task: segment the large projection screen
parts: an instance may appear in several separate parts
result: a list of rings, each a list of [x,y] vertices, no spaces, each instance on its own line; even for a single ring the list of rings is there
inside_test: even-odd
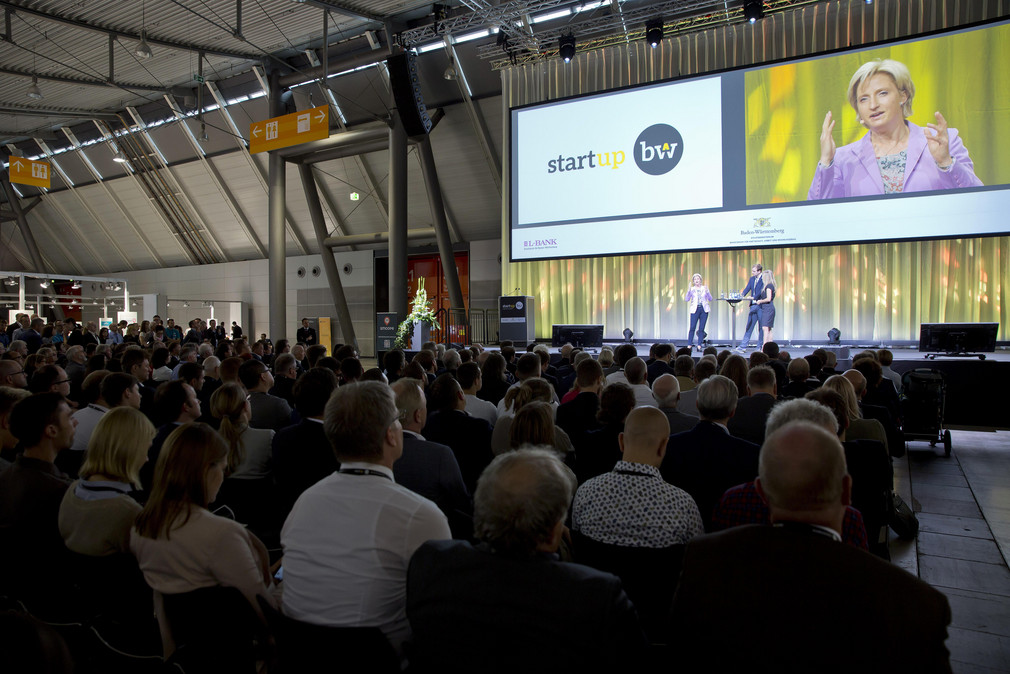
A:
[[[990,236],[1010,233],[1010,80],[1010,23],[1003,22],[866,48],[511,109],[510,135],[510,261],[694,250],[749,249],[862,242]],[[914,90],[907,119],[909,132],[901,191],[886,194],[869,133],[848,101],[849,80],[861,65],[876,59],[893,59],[907,67]],[[929,149],[928,124],[939,125],[938,111],[949,128],[947,148],[955,163],[941,173]],[[835,158],[827,172],[817,170],[826,112],[832,112]]]

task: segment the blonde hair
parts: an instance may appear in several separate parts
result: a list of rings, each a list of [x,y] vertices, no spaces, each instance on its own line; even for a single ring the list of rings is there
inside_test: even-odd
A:
[[[913,114],[912,103],[915,93],[915,88],[908,69],[903,63],[890,59],[877,59],[864,64],[853,74],[848,87],[848,101],[858,115],[858,92],[863,83],[875,75],[881,73],[889,75],[895,83],[898,90],[906,96],[905,100],[902,104],[902,112],[904,117],[909,117]]]
[[[89,441],[84,460],[79,472],[81,479],[87,479],[97,474],[132,484],[135,488],[140,486],[139,472],[147,458],[147,453],[157,430],[144,414],[131,407],[121,405],[106,412],[99,421]]]
[[[826,379],[822,385],[823,388],[834,391],[840,394],[845,403],[847,415],[850,421],[862,418],[854,386],[847,378],[841,375],[832,375]]]
[[[762,282],[764,286],[773,285],[776,283],[773,273],[770,269],[766,269],[762,271]]]
[[[694,273],[692,276],[692,285],[694,281],[694,278],[699,278],[704,284],[704,279],[702,275],[699,273]]]
[[[513,413],[517,413],[521,408],[533,401],[552,402],[553,398],[551,385],[546,380],[539,377],[532,377],[523,381],[520,386],[508,389],[504,398],[505,402],[505,409],[512,409]]]
[[[210,401],[210,410],[212,415],[220,420],[219,433],[228,445],[227,464],[226,476],[232,474],[245,459],[245,451],[243,439],[243,433],[248,425],[242,418],[247,402],[247,392],[241,385],[234,383],[228,383],[219,387],[212,395]]]

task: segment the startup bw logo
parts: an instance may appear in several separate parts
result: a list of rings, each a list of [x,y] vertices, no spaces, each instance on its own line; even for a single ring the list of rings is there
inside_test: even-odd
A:
[[[635,161],[640,170],[647,174],[656,176],[665,174],[672,170],[681,160],[683,153],[683,140],[681,134],[672,126],[665,124],[656,124],[647,128],[641,133],[636,141],[633,151]]]
[[[632,151],[634,159],[639,169],[647,174],[657,176],[669,173],[680,161],[683,154],[683,140],[681,134],[672,126],[665,124],[655,124],[645,129],[638,137]],[[588,151],[584,154],[566,157],[561,153],[554,159],[547,161],[547,173],[551,174],[600,168],[619,169],[626,160],[626,153],[622,149],[605,152]]]

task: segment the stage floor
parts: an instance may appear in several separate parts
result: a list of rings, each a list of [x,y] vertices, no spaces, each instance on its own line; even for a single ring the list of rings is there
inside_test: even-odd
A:
[[[788,352],[791,358],[808,356],[817,348],[824,348],[835,351],[839,361],[851,363],[851,358],[862,351],[886,348],[893,353],[895,361],[920,361],[924,367],[933,362],[979,362],[978,357],[952,357],[940,356],[933,360],[927,359],[925,353],[918,351],[917,347],[880,345],[809,345],[793,345],[779,342],[780,350]],[[983,354],[986,361],[1010,362],[1010,348],[998,347],[996,352]],[[635,343],[638,354],[644,358],[648,358],[651,343]],[[728,349],[734,353],[740,353],[730,344],[711,344],[719,350]],[[624,342],[604,342],[604,345],[613,349]],[[758,349],[753,346],[740,355],[748,358],[750,353]],[[848,356],[843,358],[838,349],[848,349]],[[595,354],[599,352],[599,348],[591,348],[587,351]],[[701,352],[695,351],[692,355],[700,358]],[[551,347],[551,353],[558,351],[556,347]],[[681,348],[682,344],[674,348]]]

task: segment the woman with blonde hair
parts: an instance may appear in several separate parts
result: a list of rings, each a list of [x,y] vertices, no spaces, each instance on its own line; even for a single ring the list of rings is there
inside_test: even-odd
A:
[[[525,380],[519,385],[509,389],[504,399],[506,411],[497,421],[492,432],[492,451],[496,456],[512,449],[511,440],[511,426],[516,413],[530,403],[537,402],[544,402],[551,406],[553,419],[553,389],[547,381],[538,377],[532,377]]]
[[[846,433],[846,440],[866,439],[880,441],[886,449],[888,445],[886,432],[881,422],[875,419],[864,419],[862,415],[858,400],[852,383],[845,377],[841,375],[832,375],[825,380],[821,387],[838,392],[844,400],[849,423]]]
[[[210,401],[210,411],[215,418],[220,419],[219,433],[229,447],[226,464],[226,476],[230,478],[243,479],[255,479],[269,477],[272,459],[271,445],[275,431],[268,429],[256,429],[249,426],[251,415],[251,408],[246,391],[242,386],[236,383],[228,383],[219,387],[212,395]]]
[[[97,557],[129,552],[130,532],[142,507],[132,496],[140,486],[139,470],[147,460],[147,452],[156,431],[145,415],[130,406],[120,406],[110,410],[101,417],[89,441],[84,460],[79,472],[81,479],[73,483],[66,492],[59,511],[58,526],[67,548],[76,553]]]
[[[765,269],[762,273],[763,290],[761,298],[754,303],[758,305],[759,317],[759,324],[763,333],[763,337],[762,346],[767,343],[773,341],[772,334],[772,328],[774,327],[775,313],[775,308],[773,302],[775,298],[777,289],[773,273],[770,269]]]
[[[706,333],[705,329],[710,310],[710,305],[713,300],[710,290],[705,284],[701,274],[695,273],[692,278],[692,282],[685,293],[684,298],[689,304],[690,325],[688,335],[688,347],[693,349],[695,335],[697,335],[697,349],[701,351]]]

